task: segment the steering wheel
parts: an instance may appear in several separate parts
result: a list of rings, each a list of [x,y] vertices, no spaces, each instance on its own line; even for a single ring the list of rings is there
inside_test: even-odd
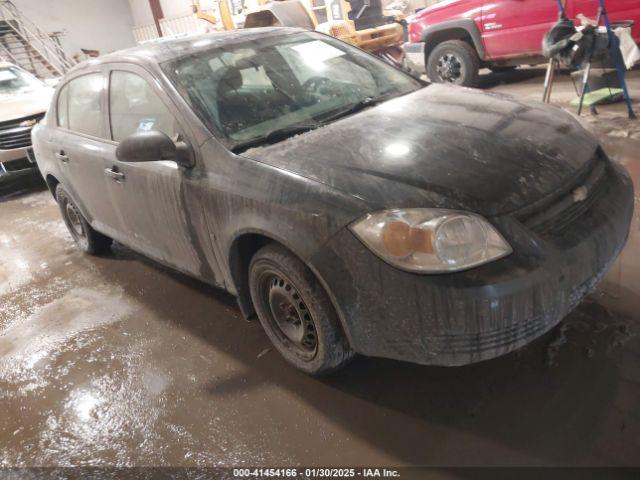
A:
[[[320,93],[319,91],[322,86],[332,83],[331,79],[325,77],[317,76],[313,76],[305,81],[302,86],[302,88],[305,92],[312,93]]]

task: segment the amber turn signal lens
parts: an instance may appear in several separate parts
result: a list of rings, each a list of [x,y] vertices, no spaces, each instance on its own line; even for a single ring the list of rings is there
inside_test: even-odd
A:
[[[424,253],[428,254],[433,253],[433,248],[432,235],[431,231],[412,227],[408,224],[403,222],[391,222],[386,225],[382,233],[383,244],[388,253],[399,258],[405,257],[415,252]]]

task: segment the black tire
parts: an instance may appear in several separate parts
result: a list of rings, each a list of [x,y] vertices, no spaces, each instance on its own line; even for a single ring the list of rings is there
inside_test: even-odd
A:
[[[480,65],[480,60],[473,46],[462,40],[454,40],[444,42],[436,46],[429,56],[427,62],[427,75],[432,83],[451,83],[457,85],[469,87],[474,87],[478,84]]]
[[[515,66],[495,66],[489,65],[488,68],[494,73],[500,74],[501,73],[508,73],[514,71],[519,67]]]
[[[269,244],[257,252],[252,259],[249,269],[249,282],[251,297],[259,319],[267,335],[280,354],[291,364],[300,370],[311,375],[326,375],[344,367],[353,357],[354,353],[342,331],[336,312],[326,292],[314,275],[301,261],[285,248],[277,244]]]
[[[56,199],[60,208],[63,219],[72,237],[80,249],[87,254],[96,255],[108,252],[112,243],[112,239],[94,230],[88,223],[62,185],[58,184],[55,191]]]

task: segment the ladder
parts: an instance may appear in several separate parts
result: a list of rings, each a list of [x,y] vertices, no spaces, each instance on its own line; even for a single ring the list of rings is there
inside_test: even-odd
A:
[[[42,31],[31,21],[9,0],[0,0],[0,59],[13,63],[42,79],[62,76],[75,65],[75,61],[67,56],[62,48],[56,35],[50,35]]]

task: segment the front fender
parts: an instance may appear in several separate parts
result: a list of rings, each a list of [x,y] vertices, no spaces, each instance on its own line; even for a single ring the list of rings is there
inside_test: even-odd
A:
[[[440,38],[442,41],[456,39],[456,36],[451,37],[448,32],[463,31],[469,35],[478,54],[481,59],[486,59],[486,53],[481,33],[473,19],[457,19],[429,26],[424,29],[421,34],[421,41],[426,45],[425,52],[427,56],[438,43]]]

